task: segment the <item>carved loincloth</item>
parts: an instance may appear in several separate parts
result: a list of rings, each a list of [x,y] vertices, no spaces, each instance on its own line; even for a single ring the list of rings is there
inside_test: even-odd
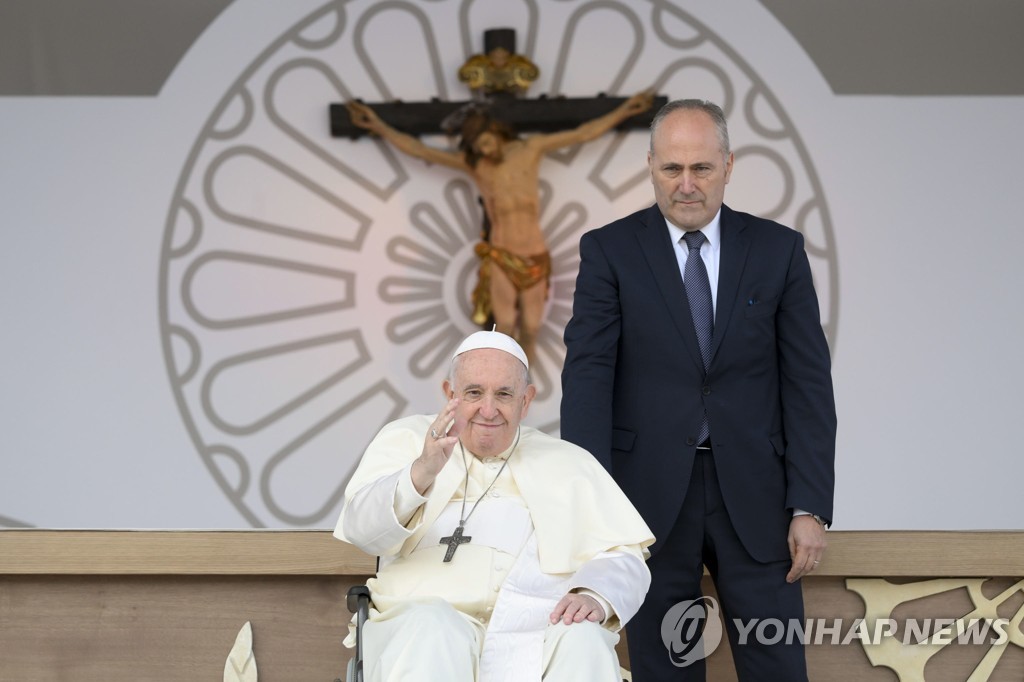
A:
[[[492,262],[501,268],[519,293],[542,282],[548,287],[551,270],[551,258],[547,252],[531,256],[521,256],[485,242],[480,242],[475,247],[475,252],[481,260],[478,275],[478,282],[472,294],[472,300],[474,309],[472,317],[474,323],[481,325],[485,324],[490,316],[492,308],[491,304],[490,267]]]

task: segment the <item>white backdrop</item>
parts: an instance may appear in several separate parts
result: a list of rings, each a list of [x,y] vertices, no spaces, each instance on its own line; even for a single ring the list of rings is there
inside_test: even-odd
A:
[[[478,212],[469,183],[454,173],[390,154],[374,142],[332,139],[327,129],[327,105],[352,95],[372,101],[468,97],[454,73],[469,53],[480,52],[483,29],[509,25],[542,73],[531,95],[629,94],[652,84],[669,97],[698,96],[728,102],[732,137],[739,156],[726,199],[736,209],[770,213],[807,233],[831,344],[839,419],[835,527],[843,529],[1022,528],[1018,491],[1024,470],[1016,442],[1024,364],[1017,350],[1024,278],[1015,262],[1024,240],[1015,205],[1020,189],[1024,98],[835,97],[801,47],[759,3],[745,0],[654,12],[646,3],[606,2],[473,3],[462,0],[243,2],[231,4],[194,43],[156,98],[0,98],[0,211],[6,247],[0,251],[0,524],[48,527],[331,527],[340,489],[369,438],[393,415],[436,410],[450,340],[473,330],[465,314]],[[645,134],[638,132],[607,137],[546,161],[544,226],[556,267],[532,424],[557,432],[559,338],[571,298],[578,235],[653,201],[644,173]]]

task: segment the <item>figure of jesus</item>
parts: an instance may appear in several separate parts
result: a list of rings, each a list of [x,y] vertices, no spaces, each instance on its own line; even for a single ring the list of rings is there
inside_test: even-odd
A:
[[[426,145],[417,138],[394,129],[379,118],[370,107],[356,101],[346,103],[353,124],[379,136],[407,155],[464,172],[472,178],[480,194],[490,227],[489,239],[477,245],[476,252],[481,259],[480,276],[473,298],[475,323],[483,325],[491,314],[497,330],[516,339],[533,362],[535,357],[536,338],[542,324],[549,283],[550,259],[540,224],[539,168],[544,155],[551,151],[596,139],[623,121],[650,108],[654,99],[652,91],[643,91],[629,98],[610,112],[568,130],[519,138],[506,124],[481,111],[470,112],[462,123],[457,152]]]

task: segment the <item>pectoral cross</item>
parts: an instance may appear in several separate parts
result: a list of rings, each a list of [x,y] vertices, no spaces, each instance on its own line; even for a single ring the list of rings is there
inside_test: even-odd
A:
[[[458,547],[462,544],[468,543],[472,540],[472,536],[464,536],[464,524],[460,523],[451,536],[441,538],[440,544],[447,544],[448,546],[443,562],[450,562],[452,559]]]

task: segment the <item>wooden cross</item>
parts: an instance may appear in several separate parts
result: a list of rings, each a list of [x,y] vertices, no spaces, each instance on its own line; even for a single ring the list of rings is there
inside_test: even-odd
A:
[[[451,536],[441,538],[440,544],[447,544],[448,546],[443,562],[450,562],[452,559],[458,547],[462,544],[469,543],[473,536],[464,536],[464,526],[461,522]]]
[[[591,98],[541,97],[534,99],[495,98],[491,111],[495,118],[509,124],[518,131],[553,132],[574,128],[584,122],[596,118],[613,110],[628,98],[624,97],[609,97],[602,94]],[[383,120],[396,129],[414,136],[442,134],[441,122],[448,116],[470,102],[432,100],[428,102],[398,102],[368,104]],[[368,134],[365,130],[354,125],[343,103],[330,103],[329,108],[331,136],[355,139]],[[649,128],[655,113],[669,101],[666,96],[656,96],[651,109],[631,117],[616,126],[615,130]]]
[[[490,93],[490,113],[497,119],[512,126],[518,133],[526,131],[548,133],[575,128],[582,123],[608,113],[628,98],[622,97],[609,97],[603,94],[587,98],[548,97],[543,95],[534,99],[517,97],[512,91]],[[442,101],[436,98],[427,102],[406,102],[399,100],[386,103],[367,103],[381,119],[397,130],[416,136],[443,133],[441,123],[447,117],[471,101]],[[368,134],[365,130],[354,125],[344,103],[331,103],[329,107],[330,129],[332,137],[346,137],[353,140]],[[656,96],[651,108],[620,123],[615,130],[649,128],[655,114],[669,99],[665,96]],[[514,52],[514,32],[510,29],[492,29],[485,32],[485,47],[489,54],[492,46],[507,48],[509,52]]]

